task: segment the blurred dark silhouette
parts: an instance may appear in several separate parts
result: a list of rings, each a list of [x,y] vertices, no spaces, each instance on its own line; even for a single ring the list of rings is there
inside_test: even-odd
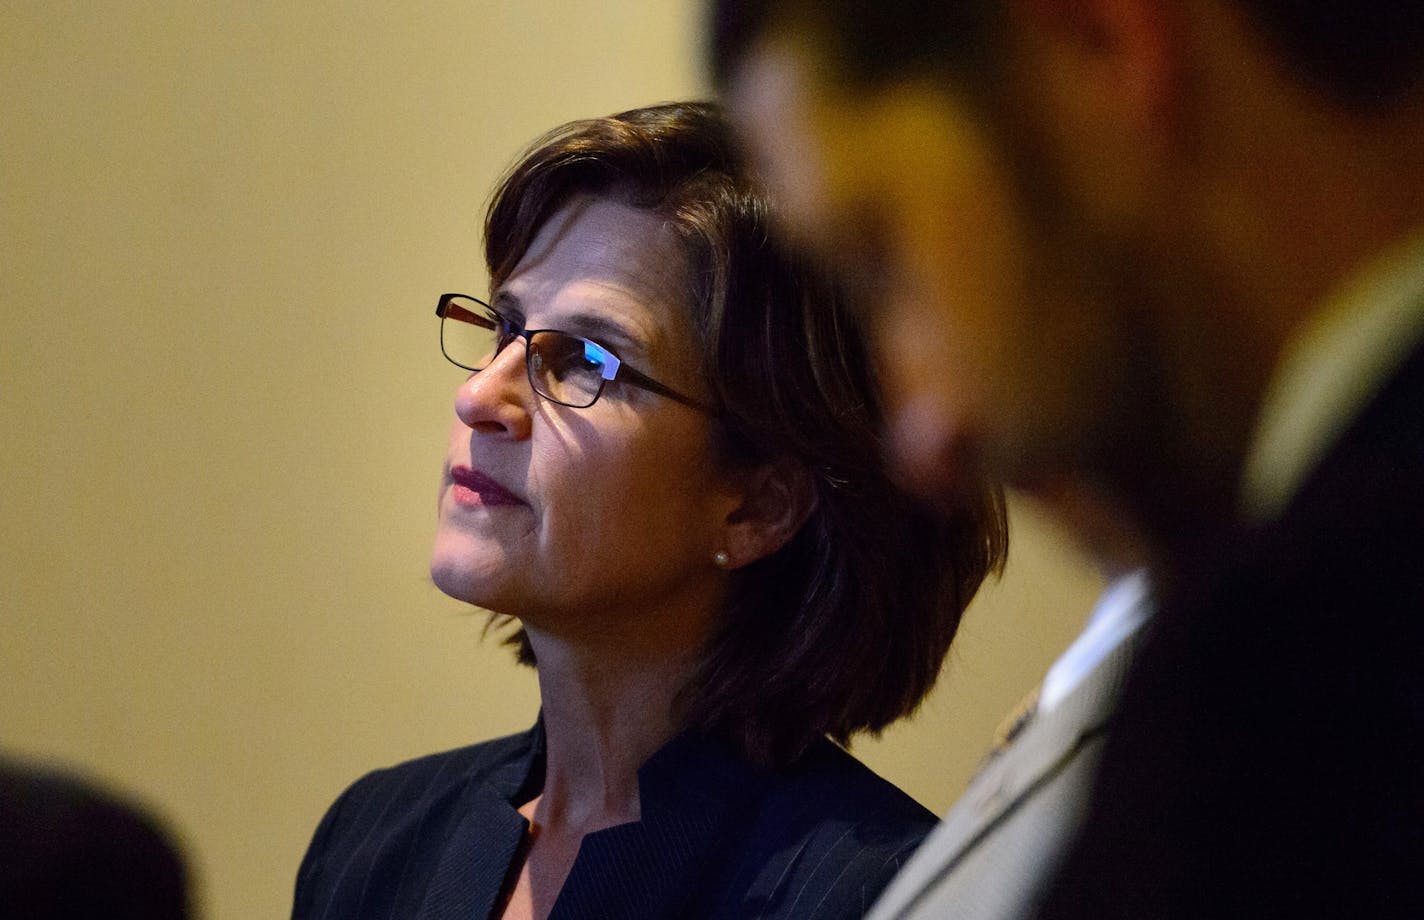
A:
[[[1391,1],[1288,3],[1281,0],[1043,0],[1034,3],[816,0],[721,0],[713,18],[714,73],[781,204],[784,226],[859,282],[891,382],[891,436],[908,477],[929,493],[952,489],[960,470],[980,465],[1035,495],[1085,487],[1125,513],[1151,561],[1160,604],[1111,720],[1083,828],[1040,910],[1050,917],[1424,916],[1424,356],[1424,5]],[[955,882],[962,859],[922,874],[926,892]],[[897,916],[932,917],[926,896]],[[995,898],[994,877],[974,893]]]
[[[80,918],[119,920],[178,920],[189,916],[186,875],[183,861],[163,830],[141,810],[72,775],[0,759],[0,915],[27,920],[74,920]]]

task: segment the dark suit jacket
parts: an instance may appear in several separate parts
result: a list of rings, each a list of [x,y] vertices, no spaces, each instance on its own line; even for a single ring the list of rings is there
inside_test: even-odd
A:
[[[1418,349],[1330,451],[1279,520],[1227,546],[1220,568],[1164,607],[1130,677],[1105,751],[1090,817],[1044,913],[1049,917],[1133,918],[1282,916],[1424,917],[1424,353]]]
[[[818,744],[795,768],[779,773],[760,772],[718,744],[683,736],[659,751],[639,770],[641,820],[588,835],[550,916],[559,918],[859,918],[934,824],[933,815],[829,742]],[[301,920],[489,918],[510,883],[528,826],[515,809],[543,787],[543,733],[538,726],[526,733],[420,759],[365,776],[342,795],[322,820],[299,872],[293,917]]]
[[[0,759],[0,917],[45,920],[182,920],[188,912],[185,867],[175,848],[151,817],[74,777]]]

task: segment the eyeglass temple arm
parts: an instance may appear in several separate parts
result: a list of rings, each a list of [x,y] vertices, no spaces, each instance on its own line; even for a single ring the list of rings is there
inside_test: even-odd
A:
[[[621,364],[613,379],[630,384],[666,397],[713,416],[717,414],[711,407],[699,401],[686,396],[630,367],[625,364]]]
[[[487,328],[488,323],[478,314],[466,309],[451,301],[450,297],[463,295],[448,295],[441,298],[436,309],[436,316]]]

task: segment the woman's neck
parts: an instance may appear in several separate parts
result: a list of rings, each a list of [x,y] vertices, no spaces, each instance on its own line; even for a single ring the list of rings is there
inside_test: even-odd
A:
[[[674,606],[668,603],[639,615],[627,610],[602,622],[588,616],[566,631],[531,622],[535,617],[521,618],[537,661],[546,743],[544,781],[541,793],[518,808],[530,824],[528,849],[502,915],[508,920],[545,919],[575,862],[584,835],[641,818],[638,769],[682,728],[676,701],[697,667],[721,599],[714,591]]]
[[[683,641],[653,648],[647,641],[591,646],[563,641],[527,627],[537,658],[546,741],[545,780],[536,811],[536,823],[543,833],[585,833],[639,818],[638,768],[680,730],[676,699],[695,669],[701,644]]]

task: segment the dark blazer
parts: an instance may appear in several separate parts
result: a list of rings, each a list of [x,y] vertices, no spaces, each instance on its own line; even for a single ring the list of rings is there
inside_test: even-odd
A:
[[[793,768],[776,774],[758,770],[717,744],[683,735],[659,751],[639,771],[641,820],[588,834],[550,916],[554,918],[859,918],[934,824],[932,814],[828,741],[819,744]],[[512,882],[528,825],[515,809],[541,789],[545,747],[541,726],[529,732],[416,760],[367,775],[339,797],[320,824],[298,876],[293,917],[299,920],[448,919],[488,918]]]
[[[45,920],[179,920],[188,916],[186,873],[180,854],[151,816],[76,777],[0,759],[0,917]]]
[[[1416,351],[1335,444],[1278,521],[1227,542],[1222,564],[1165,604],[1127,682],[1117,722],[1108,739],[1087,824],[1043,914],[1050,917],[1424,917],[1424,355]]]

